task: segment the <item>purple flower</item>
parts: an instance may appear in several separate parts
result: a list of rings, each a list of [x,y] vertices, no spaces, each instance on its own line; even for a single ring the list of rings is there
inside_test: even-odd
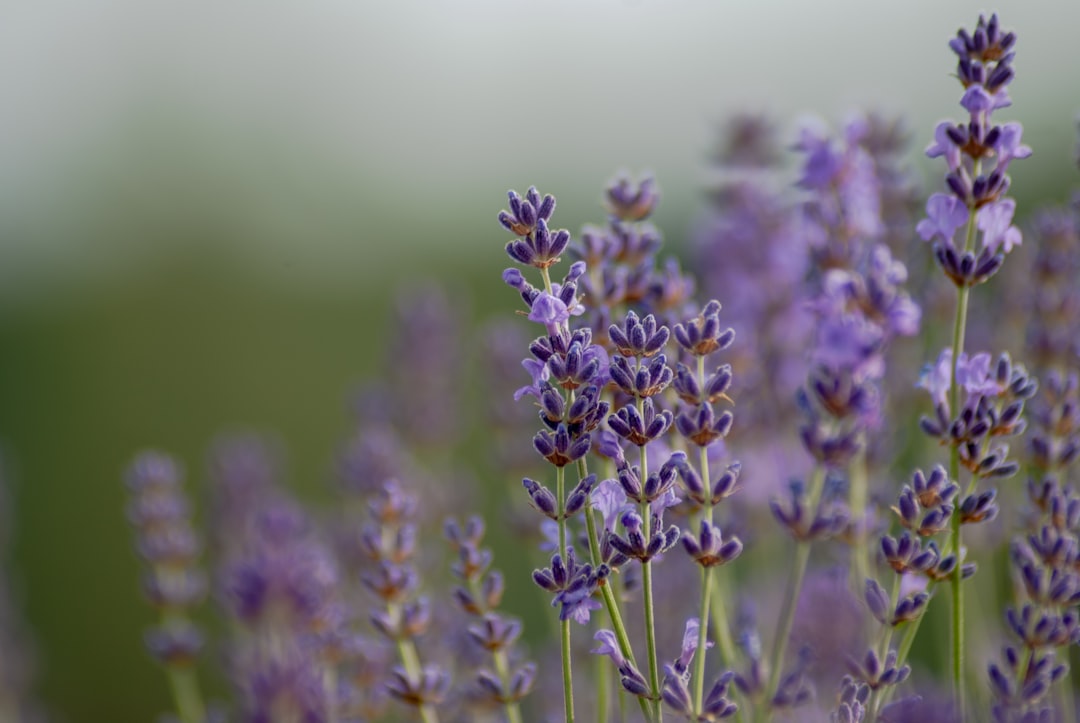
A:
[[[969,213],[967,206],[952,194],[935,193],[928,199],[926,207],[927,218],[918,223],[916,230],[925,241],[931,241],[936,237],[940,236],[946,243],[951,244],[956,231],[968,221]]]
[[[1002,125],[1000,134],[996,149],[998,156],[996,170],[1002,173],[1005,172],[1011,160],[1028,158],[1032,153],[1032,148],[1021,143],[1022,133],[1022,125],[1017,122],[1010,122]]]
[[[532,379],[532,384],[524,386],[515,391],[513,400],[518,401],[523,397],[529,395],[539,399],[541,394],[542,382],[546,382],[550,376],[550,371],[545,363],[529,357],[521,362],[522,366],[528,371]]]
[[[683,637],[680,655],[678,661],[680,666],[683,670],[687,669],[694,656],[697,649],[700,626],[700,620],[696,617],[692,617],[687,620]],[[713,647],[714,643],[710,641],[706,641],[706,649]]]
[[[964,389],[970,399],[997,394],[1002,390],[1002,386],[991,372],[991,357],[989,353],[983,352],[969,357],[967,353],[961,353],[956,370],[956,376],[957,384]]]
[[[614,530],[615,522],[622,513],[633,509],[633,505],[628,501],[626,494],[618,480],[612,478],[602,481],[592,493],[592,507],[602,513],[606,530]]]
[[[977,212],[976,221],[977,226],[983,233],[983,247],[996,254],[1000,248],[1006,253],[1010,252],[1014,246],[1021,245],[1022,237],[1020,230],[1011,223],[1015,210],[1015,201],[1011,198],[1005,198],[984,206]]]
[[[934,130],[934,141],[924,150],[929,159],[944,156],[950,171],[956,171],[960,166],[960,149],[951,137],[948,132],[952,125],[950,121],[940,121]]]
[[[569,320],[570,314],[566,304],[561,299],[546,292],[541,292],[534,301],[527,317],[531,321],[544,324],[550,336],[557,336],[561,325]]]
[[[613,631],[606,629],[600,629],[594,635],[594,639],[600,644],[595,648],[591,649],[591,653],[608,656],[619,669],[624,665],[626,661],[621,652],[615,635]]]
[[[924,367],[916,386],[927,390],[936,406],[947,404],[947,398],[950,385],[952,352],[951,348],[946,348],[941,352],[937,361]]]

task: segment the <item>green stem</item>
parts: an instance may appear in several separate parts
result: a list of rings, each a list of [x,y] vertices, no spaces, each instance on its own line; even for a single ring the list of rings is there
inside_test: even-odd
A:
[[[422,672],[418,656],[413,642],[409,639],[398,639],[397,644],[398,652],[403,666],[410,681],[421,681]],[[427,703],[417,706],[423,723],[438,723],[438,717],[432,705]]]
[[[510,670],[505,650],[501,649],[493,652],[494,665],[496,672],[503,684],[503,689],[509,691],[509,685],[511,678]],[[516,701],[507,700],[504,704],[508,723],[523,723],[519,706]]]
[[[849,465],[848,473],[849,485],[849,505],[852,514],[856,535],[852,545],[850,570],[852,587],[856,594],[860,594],[869,575],[869,569],[866,531],[866,513],[868,494],[867,466],[865,440],[860,440],[859,449]]]
[[[575,719],[574,712],[573,691],[571,661],[570,636],[570,619],[562,620],[561,635],[561,647],[563,678],[565,718],[566,723],[573,723]]]
[[[606,580],[601,585],[601,594],[609,620],[612,625],[622,656],[637,668],[630,642],[610,580]],[[591,560],[594,566],[599,564],[600,558],[598,534],[590,497],[586,502],[585,511],[586,525],[589,543]],[[645,700],[641,698],[637,698],[646,720],[652,720],[653,716]],[[586,463],[584,459],[578,461],[578,467],[581,478],[586,477],[588,472]],[[622,688],[621,684],[617,686],[620,692],[620,712],[624,703],[621,692]]]
[[[561,651],[563,674],[564,697],[565,719],[567,723],[573,723],[574,717],[570,639],[570,620],[562,620],[561,633]],[[565,502],[565,468],[559,465],[556,469],[556,478],[558,513],[559,541],[559,552],[562,556],[567,554],[566,537]]]
[[[594,659],[596,686],[596,720],[600,723],[608,723],[609,717],[609,711],[610,667],[607,660],[602,656],[596,655]]]
[[[695,686],[694,691],[694,711],[700,715],[703,711],[702,707],[705,673],[706,644],[709,615],[710,589],[712,574],[711,568],[702,566],[701,571],[701,596],[700,603],[698,639],[696,654]]]
[[[181,666],[171,665],[166,667],[168,680],[177,708],[178,715],[183,723],[205,723],[205,711],[194,669],[189,666]]]
[[[653,594],[651,561],[643,561],[642,566],[647,651],[650,679],[650,690],[653,700],[654,720],[661,721],[663,717],[660,690],[660,678],[655,633],[655,610]],[[651,540],[651,514],[650,505],[647,501],[640,504],[640,514],[642,518],[646,548]],[[640,448],[640,480],[643,486],[648,476],[648,469],[646,448],[643,444]],[[643,400],[639,397],[636,401],[639,414],[643,417]]]
[[[770,678],[758,716],[762,721],[769,720],[771,713],[771,702],[778,690],[788,640],[808,563],[811,545],[809,541],[799,540],[796,545],[795,560],[784,601],[774,642],[770,668]],[[811,480],[807,501],[807,509],[812,521],[816,518],[818,504],[824,487],[825,469],[820,464],[815,467]]]
[[[732,637],[726,609],[726,593],[727,589],[725,572],[722,568],[714,571],[712,584],[713,588],[709,599],[712,626],[723,661],[723,665],[731,667],[736,665],[738,654],[738,649]]]
[[[323,687],[325,692],[327,703],[327,723],[338,723],[339,720],[337,700],[338,702],[338,673],[336,665],[330,661],[325,661],[323,672]]]
[[[706,653],[706,646],[710,609],[710,602],[712,575],[709,568],[702,567],[701,576],[701,595],[699,609],[699,625],[696,658],[694,697],[694,711],[700,715],[703,711],[703,705]],[[712,523],[711,479],[707,448],[701,445],[699,455],[699,466],[702,482],[706,491],[706,500],[702,512],[704,522]],[[701,388],[705,388],[705,373],[704,356],[699,356],[697,360],[698,381]],[[727,619],[718,621],[723,627],[727,627]]]
[[[952,598],[952,652],[954,693],[960,718],[965,716],[964,669],[964,608],[962,582],[961,529],[960,514],[954,514],[952,519],[951,546],[958,562],[951,580]],[[950,382],[950,412],[957,415],[960,405],[960,391],[957,384],[957,371],[959,359],[964,347],[970,290],[969,286],[960,286],[958,290],[957,304],[953,330]],[[973,244],[976,225],[975,208],[969,208],[969,216],[965,234],[964,251],[970,251]],[[950,451],[950,475],[953,482],[959,483],[960,466],[959,447],[953,446]],[[979,174],[979,162],[975,161],[973,173]]]

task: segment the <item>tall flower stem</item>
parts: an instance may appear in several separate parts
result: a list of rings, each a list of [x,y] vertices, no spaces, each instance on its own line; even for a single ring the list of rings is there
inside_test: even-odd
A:
[[[412,640],[407,638],[400,638],[397,642],[398,652],[403,666],[410,680],[417,681],[421,679],[422,673],[420,662],[416,649]],[[426,703],[418,707],[419,712],[423,723],[438,723],[439,719],[432,704]]]
[[[621,615],[618,603],[609,580],[605,580],[600,585],[601,595],[621,653],[624,657],[637,667],[627,631]],[[598,535],[591,500],[586,503],[585,510],[586,525],[589,543],[592,565],[598,565],[600,558]],[[637,699],[646,720],[653,720],[653,714],[645,700],[639,697]],[[588,476],[587,464],[583,457],[578,463],[578,470],[582,479]],[[620,710],[624,707],[620,685]]]
[[[563,673],[564,705],[566,723],[573,723],[574,719],[573,685],[571,661],[570,634],[570,618],[561,621],[561,656]],[[556,492],[558,507],[558,530],[560,554],[566,554],[565,492],[565,468],[559,465],[556,469]]]
[[[864,440],[849,465],[848,471],[849,487],[849,506],[855,522],[856,536],[851,549],[851,587],[858,594],[869,575],[866,510],[868,495],[868,484],[866,446]]]
[[[655,615],[653,593],[651,561],[643,561],[642,566],[647,652],[649,665],[650,683],[650,690],[653,697],[654,719],[659,722],[663,719],[658,661],[655,632]],[[640,504],[640,514],[643,520],[643,532],[647,548],[651,537],[651,512],[649,502],[645,501]],[[640,479],[645,480],[648,476],[648,469],[646,448],[643,444],[640,448]],[[643,418],[643,399],[639,396],[636,401],[639,414]]]
[[[771,701],[778,689],[788,640],[809,559],[811,544],[809,540],[801,540],[796,543],[795,560],[785,597],[774,642],[770,668],[770,675],[759,717],[762,722],[771,718]],[[816,516],[818,504],[823,491],[825,478],[825,468],[819,464],[814,468],[809,489],[807,510],[813,520]]]
[[[177,712],[182,723],[204,723],[206,715],[193,667],[169,665],[167,669],[167,675],[171,691],[177,706]]]
[[[702,711],[701,701],[705,694],[705,643],[708,632],[708,614],[711,610],[707,603],[713,588],[711,584],[712,568],[702,566],[701,571],[701,603],[698,622],[698,647],[696,665],[693,677],[693,710],[700,715]],[[701,446],[698,466],[701,471],[701,480],[705,487],[706,500],[702,510],[702,516],[707,523],[713,523],[712,478],[708,472],[708,451],[706,446]],[[698,360],[698,384],[705,389],[705,359],[702,355]],[[720,625],[727,626],[727,620],[719,620]]]
[[[957,564],[950,582],[952,593],[952,672],[955,696],[960,718],[964,719],[965,707],[964,682],[964,610],[962,580],[963,561],[961,555],[961,515],[953,514],[951,521],[951,549],[956,556]],[[960,410],[960,392],[957,382],[957,372],[959,359],[964,347],[970,289],[967,285],[959,287],[952,339],[952,358],[950,378],[950,409],[955,414]],[[960,471],[960,453],[958,447],[952,446],[950,450],[949,471],[951,480],[958,483]],[[971,208],[966,229],[964,251],[971,250],[974,237],[976,214]],[[979,167],[976,162],[974,173],[978,175]]]

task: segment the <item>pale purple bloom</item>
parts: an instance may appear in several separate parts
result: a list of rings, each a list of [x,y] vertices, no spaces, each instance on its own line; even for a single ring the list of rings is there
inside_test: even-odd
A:
[[[594,639],[599,643],[598,647],[591,649],[591,653],[604,655],[608,656],[617,667],[621,668],[626,661],[621,652],[615,635],[613,631],[606,629],[600,629],[594,635]]]
[[[513,400],[518,401],[523,397],[529,395],[539,399],[541,392],[541,382],[547,381],[550,376],[550,371],[545,363],[532,358],[529,358],[522,361],[522,365],[529,373],[532,379],[532,384],[524,386],[515,391]]]
[[[970,357],[965,353],[961,353],[957,366],[956,373],[957,384],[966,391],[969,399],[976,399],[985,396],[998,394],[1003,388],[991,371],[991,357],[989,353],[983,352]]]
[[[552,553],[559,550],[559,527],[557,522],[546,518],[540,522],[540,528],[542,539],[538,547],[541,551]]]
[[[601,603],[590,596],[575,597],[572,600],[568,599],[564,601],[563,613],[569,618],[581,625],[586,625],[590,620],[591,612],[602,607]]]
[[[941,352],[937,361],[924,367],[916,386],[927,390],[935,404],[946,404],[950,384],[951,374],[952,352],[951,348],[946,348]]]
[[[606,530],[614,530],[616,521],[622,513],[634,509],[620,483],[615,479],[605,479],[593,491],[591,498],[593,508],[601,512]]]
[[[681,502],[681,498],[677,495],[674,487],[670,487],[659,497],[650,503],[650,509],[653,515],[662,515],[664,510],[677,505]]]
[[[550,335],[557,335],[562,324],[568,321],[570,313],[565,303],[561,299],[546,292],[541,292],[534,301],[527,318],[531,321],[544,324],[547,328]]]
[[[965,204],[952,194],[935,193],[928,199],[926,207],[927,218],[918,223],[916,230],[925,241],[931,241],[938,235],[948,243],[952,243],[956,230],[967,223],[969,211]]]
[[[965,92],[959,103],[974,116],[993,109],[994,107],[994,97],[989,93],[980,85],[971,85]]]
[[[962,352],[956,366],[957,385],[965,390],[969,404],[975,403],[983,396],[998,394],[1003,389],[991,372],[991,356],[985,352],[969,356],[966,352]],[[951,386],[952,362],[952,349],[945,348],[935,363],[924,368],[917,385],[927,390],[936,404],[947,404],[949,391]]]
[[[694,617],[687,619],[679,658],[679,662],[682,668],[686,669],[692,660],[697,649],[700,626],[699,618]],[[706,641],[706,649],[713,647],[714,643],[711,641]]]
[[[996,170],[1003,174],[1007,168],[1012,159],[1023,159],[1029,157],[1032,153],[1032,149],[1021,142],[1023,126],[1017,122],[1010,122],[1002,125],[1000,137],[997,146],[997,159]]]
[[[995,254],[1001,248],[1005,253],[1010,252],[1014,246],[1020,245],[1022,241],[1022,235],[1019,229],[1011,223],[1015,210],[1015,201],[1011,198],[1004,198],[995,202],[982,207],[977,213],[976,220],[977,227],[983,232],[983,246]]]
[[[616,462],[617,466],[626,460],[624,454],[619,437],[613,432],[606,429],[595,431],[593,439],[593,449],[603,456]]]
[[[944,156],[950,171],[956,171],[960,165],[960,149],[948,134],[948,130],[952,127],[952,123],[948,121],[940,121],[934,130],[934,141],[924,150],[929,159]]]

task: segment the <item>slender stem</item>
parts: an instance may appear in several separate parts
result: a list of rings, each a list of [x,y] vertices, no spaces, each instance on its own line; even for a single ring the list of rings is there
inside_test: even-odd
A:
[[[335,663],[331,661],[326,661],[323,670],[323,686],[327,702],[327,723],[338,723],[339,719],[338,700],[338,671]]]
[[[418,655],[411,639],[403,638],[397,641],[399,656],[406,673],[411,681],[420,681],[422,673]],[[438,723],[438,717],[432,704],[425,703],[417,706],[423,723]]]
[[[596,719],[598,723],[608,723],[609,719],[609,694],[611,679],[610,671],[612,670],[603,656],[594,656],[594,660],[596,687]]]
[[[205,723],[205,710],[195,675],[194,668],[187,666],[168,665],[166,669],[169,683],[177,708],[180,719],[183,723]]]
[[[561,652],[563,675],[564,699],[565,719],[567,723],[573,723],[574,719],[573,687],[571,661],[570,636],[570,618],[562,621],[561,632]],[[556,478],[558,514],[559,544],[560,554],[567,555],[566,537],[565,502],[565,468],[559,465],[556,469]]]
[[[494,665],[496,672],[503,684],[505,690],[509,690],[509,685],[511,678],[511,674],[506,652],[503,648],[493,652]],[[519,704],[515,701],[509,700],[504,703],[508,723],[522,723],[522,719]]]
[[[699,624],[697,645],[694,696],[694,711],[700,715],[703,711],[703,703],[707,637],[710,609],[711,581],[712,576],[710,568],[702,567],[701,576],[701,595],[699,609]],[[712,486],[707,448],[701,445],[699,455],[699,468],[702,482],[705,487],[707,498],[702,510],[704,522],[711,523],[713,514],[711,495]],[[705,389],[705,357],[700,355],[697,359],[697,374],[700,388]],[[725,619],[718,621],[722,626],[727,627],[727,621]]]
[[[696,654],[696,662],[694,696],[694,710],[699,716],[703,712],[702,707],[705,673],[706,644],[709,614],[710,590],[712,575],[712,569],[704,566],[701,569],[701,596],[700,603],[698,639]]]
[[[768,720],[771,710],[771,701],[778,690],[788,639],[793,622],[797,602],[806,570],[810,551],[810,542],[800,541],[796,545],[795,561],[784,602],[773,648],[769,682],[761,709],[762,720]]]
[[[558,526],[559,554],[564,556],[567,554],[566,535],[566,522],[564,513],[565,503],[565,468],[559,465],[556,469],[556,491],[558,510]]]
[[[561,645],[563,680],[565,717],[566,723],[573,723],[575,719],[574,712],[573,691],[570,642],[570,619],[562,620],[561,635]]]
[[[952,674],[956,701],[961,720],[965,712],[964,677],[964,610],[962,580],[963,560],[961,556],[961,515],[954,514],[951,521],[951,547],[957,559],[957,564],[951,580],[952,600]],[[960,401],[960,392],[957,382],[957,368],[964,346],[970,287],[963,286],[958,289],[958,295],[952,342],[952,359],[950,377],[950,409],[953,414],[959,413]],[[950,476],[954,482],[958,481],[960,470],[959,447],[953,446],[950,450]],[[965,242],[965,250],[970,248],[974,235],[976,214],[973,209],[969,214]]]
[[[879,710],[887,694],[886,691],[897,686],[885,686],[872,691],[869,708],[870,712],[869,721],[875,721]],[[878,652],[879,659],[883,660],[887,657],[894,629],[887,620],[883,628],[881,646]],[[898,602],[902,578],[902,574],[895,574],[890,599],[889,612],[894,611]],[[898,668],[903,666],[903,661],[898,663]],[[917,626],[917,622],[911,624]]]
[[[610,581],[604,581],[601,585],[601,594],[608,617],[612,625],[622,655],[637,669],[637,666],[626,629],[621,615],[617,599],[614,594]],[[594,566],[600,564],[599,539],[590,498],[586,503],[585,510],[586,525],[589,543],[591,561]],[[653,715],[644,699],[637,698],[646,719],[651,720]],[[582,479],[588,475],[587,464],[583,457],[578,463],[579,474]],[[622,688],[619,684],[620,698],[620,712],[624,703],[622,696]]]
[[[168,664],[165,666],[168,681],[181,723],[204,723],[206,716],[205,708],[194,667],[188,664],[182,665]],[[183,624],[189,622],[185,611],[168,608],[162,611],[161,620],[163,626]],[[155,568],[155,573],[160,579],[170,574],[168,569],[159,566]]]
[[[725,666],[732,667],[737,663],[738,649],[732,637],[726,609],[726,596],[727,588],[725,571],[721,568],[713,572],[712,591],[710,599],[711,622],[720,652]]]
[[[771,713],[771,701],[778,690],[788,640],[808,563],[811,545],[809,541],[801,540],[796,543],[795,560],[784,601],[773,647],[769,682],[760,711],[760,720],[768,720]],[[811,480],[808,497],[807,510],[812,519],[816,518],[818,505],[824,485],[825,469],[820,464],[815,467]]]
[[[650,689],[653,699],[654,719],[659,722],[663,717],[660,690],[660,681],[655,632],[655,610],[653,594],[651,561],[641,562],[643,578],[646,637],[650,679]],[[651,537],[651,513],[649,501],[640,503],[640,512],[643,522],[643,530],[647,548]],[[640,448],[640,479],[643,486],[648,476],[648,469],[646,448],[643,444]],[[643,417],[643,399],[639,397],[636,401],[639,414]]]
[[[869,571],[866,520],[866,513],[868,494],[868,484],[865,440],[860,440],[860,446],[848,467],[849,491],[849,506],[854,519],[856,536],[851,549],[851,565],[850,569],[852,588],[858,595],[869,576]]]

